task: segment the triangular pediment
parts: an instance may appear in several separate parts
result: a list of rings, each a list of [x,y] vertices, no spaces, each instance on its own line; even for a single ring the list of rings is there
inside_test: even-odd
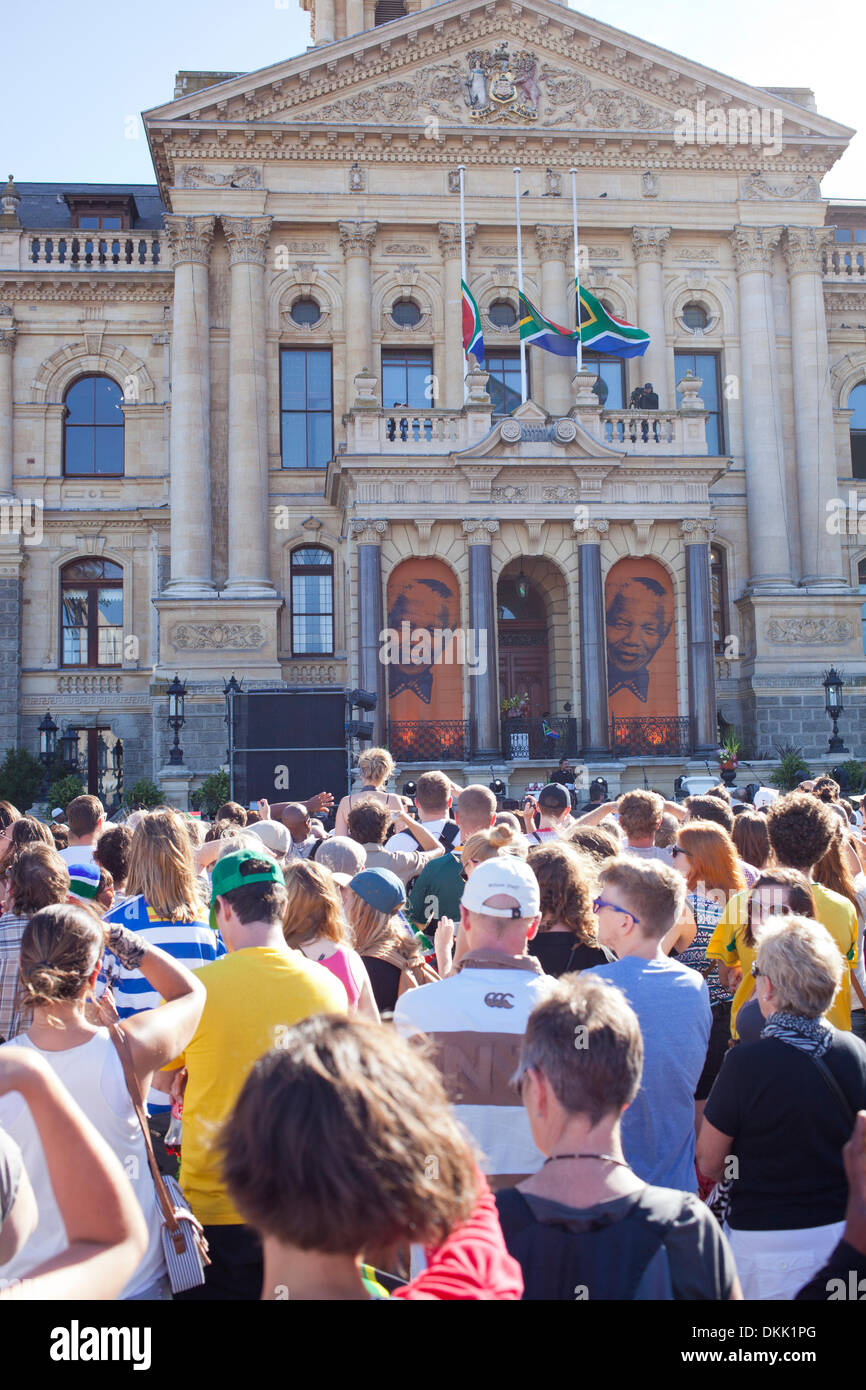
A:
[[[538,462],[541,466],[567,465],[591,460],[597,463],[604,461],[621,461],[625,455],[625,450],[609,446],[590,433],[579,421],[568,418],[554,419],[533,400],[528,398],[508,416],[497,421],[486,435],[474,445],[453,455],[455,462],[465,470],[466,466],[492,464],[499,465],[514,461]]]
[[[776,93],[752,87],[548,0],[448,0],[442,3],[249,74],[245,74],[144,113],[148,131],[197,123],[252,126],[348,125],[357,128],[405,127],[433,138],[452,128],[548,131],[572,137],[586,131],[612,136],[643,134],[669,141],[676,133],[677,113],[702,101],[707,110],[729,112],[732,106],[779,111],[784,139],[845,143],[854,132]]]

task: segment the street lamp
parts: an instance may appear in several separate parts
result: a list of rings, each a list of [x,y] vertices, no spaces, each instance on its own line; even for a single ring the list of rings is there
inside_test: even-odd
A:
[[[39,726],[40,744],[39,760],[46,766],[53,760],[56,751],[58,727],[51,717],[50,711],[47,711]]]
[[[70,773],[77,769],[78,761],[78,730],[68,725],[60,739],[61,760],[65,770]]]
[[[169,764],[174,765],[179,765],[183,763],[183,753],[179,743],[179,732],[185,724],[185,704],[186,688],[180,681],[177,674],[167,690],[169,704],[168,723],[169,728],[174,731],[174,742],[169,755]]]
[[[832,722],[832,734],[828,746],[828,751],[832,753],[846,752],[843,740],[839,737],[837,728],[838,720],[844,709],[842,697],[843,687],[843,677],[836,671],[835,666],[825,673],[824,679],[822,683],[825,691],[825,703],[826,711]]]
[[[515,582],[517,594],[521,602],[525,602],[527,598],[529,590],[529,581],[524,571],[522,562],[520,572]]]
[[[235,791],[235,766],[234,762],[235,752],[235,698],[242,693],[242,686],[232,672],[230,679],[224,682],[225,712],[224,719],[228,732],[227,762],[229,769],[229,798],[234,801]]]

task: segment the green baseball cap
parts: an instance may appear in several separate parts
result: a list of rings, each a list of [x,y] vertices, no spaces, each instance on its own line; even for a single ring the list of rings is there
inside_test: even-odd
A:
[[[254,883],[273,882],[285,885],[285,880],[281,866],[265,850],[260,851],[245,849],[224,856],[216,861],[213,867],[211,885],[212,891],[209,921],[212,929],[217,932],[216,911],[216,898],[235,889]],[[250,862],[267,865],[266,869],[253,872],[244,872],[244,865]]]

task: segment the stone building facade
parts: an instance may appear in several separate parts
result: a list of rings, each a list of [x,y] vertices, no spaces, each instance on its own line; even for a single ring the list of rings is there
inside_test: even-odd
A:
[[[866,580],[866,204],[827,202],[819,185],[853,133],[817,112],[809,91],[748,87],[547,0],[301,1],[312,12],[313,44],[305,53],[251,74],[179,73],[174,100],[145,114],[155,186],[8,184],[0,215],[0,745],[36,746],[44,712],[77,734],[79,762],[93,784],[123,747],[123,778],[163,775],[168,755],[166,684],[179,672],[188,690],[179,796],[225,760],[224,682],[233,673],[248,687],[377,691],[376,732],[408,770],[448,761],[456,777],[493,766],[515,792],[565,751],[618,787],[672,779],[714,755],[720,714],[758,768],[781,740],[829,766],[822,674],[832,664],[844,672],[846,746],[862,753],[866,683],[863,611]],[[571,175],[577,169],[581,282],[611,314],[651,333],[647,355],[624,363],[528,351],[529,399],[520,403],[514,167],[518,167],[525,294],[558,324],[574,324]],[[392,616],[424,611],[476,644],[452,670],[396,671],[380,658]],[[487,367],[463,373],[459,168],[464,166],[467,278],[482,315]],[[611,637],[639,608],[644,599],[644,637]],[[633,390],[651,381],[658,407],[630,406]]]

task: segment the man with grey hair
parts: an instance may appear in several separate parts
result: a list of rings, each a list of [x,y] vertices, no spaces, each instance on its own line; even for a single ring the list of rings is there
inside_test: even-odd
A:
[[[623,1119],[623,1139],[626,1156],[637,1176],[654,1185],[696,1192],[694,1094],[705,1062],[712,1019],[709,994],[702,975],[663,954],[662,940],[683,915],[686,882],[675,870],[661,863],[627,855],[602,865],[599,875],[599,895],[594,902],[600,942],[619,957],[614,963],[593,967],[589,974],[620,987],[637,1015],[644,1041],[644,1068],[641,1089]]]

